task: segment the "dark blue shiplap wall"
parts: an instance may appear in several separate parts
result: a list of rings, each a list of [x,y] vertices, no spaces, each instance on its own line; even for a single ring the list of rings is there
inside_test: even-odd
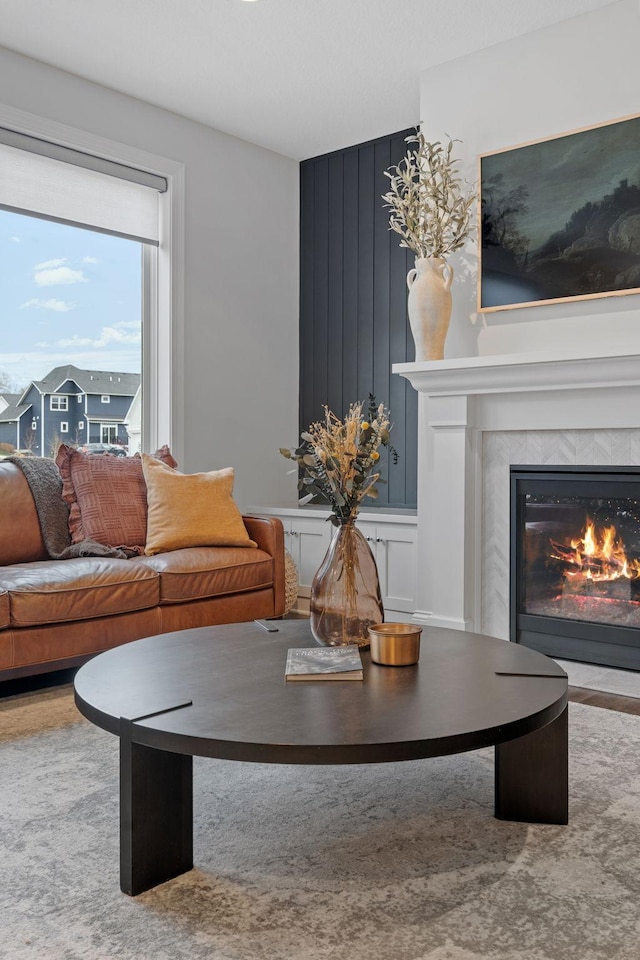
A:
[[[388,213],[381,198],[389,183],[383,171],[402,160],[407,148],[404,138],[414,131],[407,130],[301,162],[300,231],[301,255],[300,314],[300,430],[323,417],[325,403],[339,416],[343,416],[352,401],[367,400],[370,391],[390,408],[393,425],[391,440],[399,455],[398,464],[387,463],[382,474],[389,483],[380,486],[378,501],[367,501],[367,506],[416,507],[417,492],[417,393],[405,379],[391,372],[392,363],[414,360],[415,353],[408,321],[406,275],[413,266],[414,255],[399,246],[400,237],[388,229]]]

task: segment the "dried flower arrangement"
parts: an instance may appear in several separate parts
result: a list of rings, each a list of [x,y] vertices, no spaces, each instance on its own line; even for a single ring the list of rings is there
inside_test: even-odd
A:
[[[390,191],[381,197],[391,211],[389,219],[390,229],[401,235],[400,246],[410,249],[420,258],[445,258],[454,251],[462,247],[472,231],[471,211],[475,198],[475,188],[457,175],[458,160],[453,157],[453,146],[456,141],[450,139],[446,148],[439,141],[428,142],[421,130],[406,138],[406,143],[415,143],[418,147],[409,150],[400,163],[384,172],[390,181]]]
[[[377,405],[373,395],[369,395],[367,415],[363,412],[364,404],[360,402],[352,403],[343,422],[325,406],[325,420],[312,424],[301,435],[302,444],[294,449],[280,448],[280,454],[295,461],[300,472],[298,489],[305,492],[299,503],[304,504],[318,496],[332,507],[331,523],[338,526],[354,519],[365,496],[375,498],[379,495],[375,483],[382,482],[377,468],[380,459],[379,446],[388,446],[393,459],[397,463],[397,452],[389,444],[391,424],[389,412],[382,403]]]

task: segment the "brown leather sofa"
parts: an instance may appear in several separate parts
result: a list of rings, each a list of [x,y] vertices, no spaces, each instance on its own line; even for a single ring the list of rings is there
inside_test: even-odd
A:
[[[143,637],[193,627],[282,616],[285,608],[285,555],[282,523],[276,518],[242,517],[250,537],[258,544],[258,549],[230,547],[200,547],[129,559],[86,557],[62,560],[48,559],[31,490],[21,470],[13,463],[0,461],[0,681],[76,666],[103,650]]]

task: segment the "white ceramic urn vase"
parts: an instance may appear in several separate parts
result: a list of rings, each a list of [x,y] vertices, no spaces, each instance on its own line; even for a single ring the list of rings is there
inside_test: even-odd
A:
[[[452,299],[450,290],[453,277],[453,270],[443,258],[429,257],[431,258],[415,258],[415,269],[410,270],[407,276],[409,321],[415,345],[416,361],[443,359],[445,342],[451,317]]]

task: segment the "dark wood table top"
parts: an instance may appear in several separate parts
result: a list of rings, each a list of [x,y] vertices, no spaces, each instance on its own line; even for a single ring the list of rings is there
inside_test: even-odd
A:
[[[275,621],[279,631],[271,634],[252,622],[186,630],[132,642],[99,655],[81,667],[75,679],[76,703],[83,715],[100,727],[119,735],[121,717],[135,721],[135,742],[178,753],[257,762],[320,764],[379,762],[414,759],[462,752],[524,736],[559,717],[567,703],[567,676],[554,661],[523,646],[472,633],[436,628],[423,628],[419,663],[405,668],[373,665],[368,652],[363,650],[364,681],[284,681],[287,648],[315,646],[307,620]]]

